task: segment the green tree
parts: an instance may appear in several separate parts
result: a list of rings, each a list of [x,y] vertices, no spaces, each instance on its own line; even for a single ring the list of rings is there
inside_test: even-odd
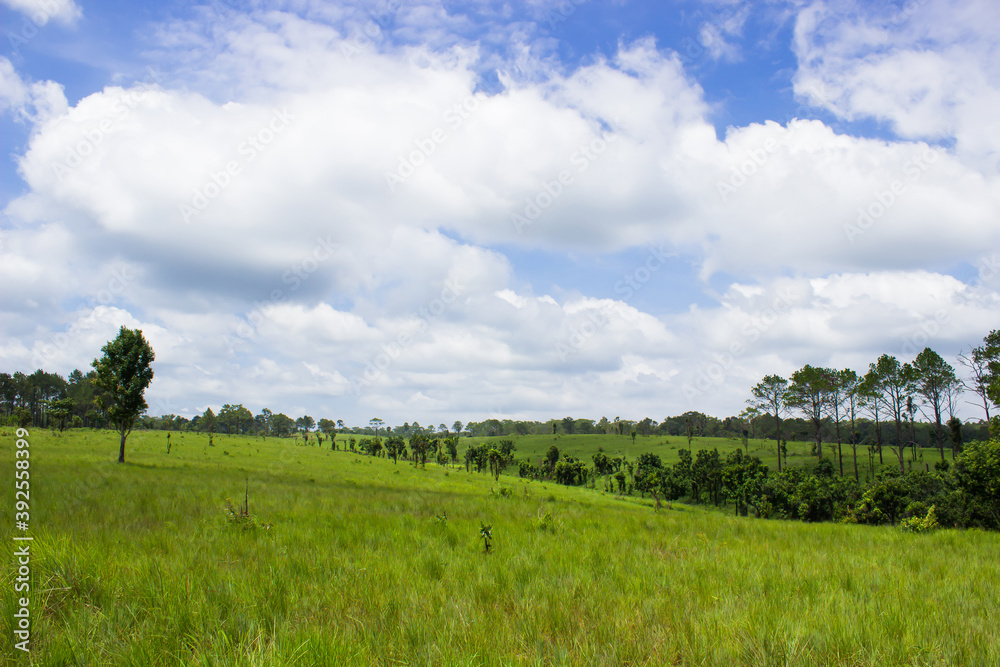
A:
[[[882,431],[882,383],[877,371],[875,364],[871,364],[868,371],[860,380],[858,390],[859,404],[867,410],[874,421],[875,435],[875,447],[879,457],[879,465],[883,464],[882,447],[883,442]],[[871,445],[869,445],[869,453],[871,453]]]
[[[787,401],[789,405],[797,409],[812,423],[815,433],[817,458],[822,458],[822,426],[834,372],[829,369],[813,367],[807,364],[792,374],[789,388]]]
[[[913,363],[913,369],[916,391],[931,410],[934,418],[936,444],[939,449],[941,460],[945,460],[944,450],[945,436],[942,421],[942,412],[945,401],[953,387],[959,384],[954,368],[928,346],[917,355]]]
[[[550,474],[554,471],[555,465],[559,461],[560,455],[559,448],[555,445],[551,445],[547,452],[544,460],[547,465]]]
[[[296,426],[308,434],[315,426],[315,419],[308,415],[305,415],[296,420]]]
[[[986,394],[990,401],[996,406],[1000,406],[1000,330],[994,330],[984,337],[983,355],[988,373],[986,377]]]
[[[907,363],[900,363],[895,357],[888,355],[883,355],[876,361],[875,368],[881,382],[883,403],[895,420],[896,428],[896,441],[895,446],[899,462],[901,474],[905,474],[904,456],[907,443],[904,439],[902,433],[903,415],[906,410],[907,400],[913,393],[915,382],[915,378],[912,366]]]
[[[854,473],[856,481],[860,481],[857,460],[857,454],[858,440],[856,426],[857,414],[861,397],[861,379],[856,372],[850,369],[845,369],[838,372],[838,380],[844,399],[846,417],[850,419],[851,424],[850,437],[850,444],[852,448]]]
[[[775,434],[778,459],[778,471],[782,471],[781,450],[781,416],[787,412],[787,401],[788,381],[782,377],[777,375],[767,375],[752,389],[753,398],[748,401],[755,407],[770,414],[774,420],[776,430]]]
[[[67,419],[73,414],[74,404],[72,398],[53,399],[49,402],[48,417],[54,420],[58,423],[60,432],[64,430],[66,425]]]
[[[318,423],[319,430],[327,435],[331,441],[331,451],[336,449],[335,437],[336,429],[336,423],[332,420],[324,418],[321,418]]]
[[[122,326],[116,338],[102,347],[103,357],[93,360],[92,365],[97,373],[95,385],[104,391],[101,397],[101,406],[121,437],[118,463],[124,463],[126,440],[138,418],[148,407],[144,397],[144,392],[153,379],[154,372],[151,366],[156,357],[153,350],[139,329],[131,330]]]
[[[955,465],[955,477],[968,506],[973,520],[985,528],[1000,529],[1000,439],[994,438],[988,441],[978,441],[969,443],[957,459]]]
[[[740,448],[726,457],[726,465],[722,471],[722,485],[728,498],[734,502],[736,514],[746,516],[750,507],[754,508],[759,516],[763,503],[763,493],[768,471],[767,466],[763,465],[758,457],[745,456]]]

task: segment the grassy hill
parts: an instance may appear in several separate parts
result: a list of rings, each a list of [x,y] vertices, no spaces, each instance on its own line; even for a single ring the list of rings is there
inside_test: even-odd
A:
[[[996,633],[1000,617],[999,534],[949,530],[917,535],[895,529],[741,519],[678,504],[659,512],[637,499],[619,500],[602,492],[502,477],[499,485],[487,476],[430,464],[426,468],[272,439],[234,438],[173,433],[169,455],[165,432],[138,432],[129,439],[124,466],[117,464],[115,434],[83,431],[55,435],[40,431],[31,433],[31,664],[36,665],[816,665],[1000,665]],[[3,563],[0,625],[6,644],[1,664],[28,664],[11,650],[17,564],[13,556],[13,483],[0,484],[5,517],[0,536],[9,546]],[[14,480],[14,438],[9,430],[0,440],[0,477]],[[225,505],[241,505],[247,492],[253,521],[232,521]],[[518,457],[548,448],[544,438],[518,440]],[[559,448],[588,447],[591,441],[562,435]],[[483,553],[482,524],[492,525],[492,552]],[[672,437],[663,452],[688,443]],[[631,452],[630,438],[619,438],[622,453]]]

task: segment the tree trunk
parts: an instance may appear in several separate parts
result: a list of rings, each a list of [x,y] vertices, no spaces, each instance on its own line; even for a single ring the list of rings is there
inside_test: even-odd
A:
[[[125,461],[125,453],[126,433],[123,428],[120,432],[121,436],[119,457],[118,462],[123,464]]]
[[[776,410],[775,418],[776,428],[776,446],[778,458],[778,472],[780,473],[782,470],[781,443],[781,436],[780,419],[778,411]]]
[[[897,440],[896,445],[898,455],[901,474],[905,476],[904,456],[905,452],[905,444],[902,440],[902,428],[900,420],[897,418],[896,423]]]

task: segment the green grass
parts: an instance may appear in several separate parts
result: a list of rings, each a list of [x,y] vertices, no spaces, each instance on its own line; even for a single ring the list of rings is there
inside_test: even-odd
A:
[[[775,440],[750,439],[745,447],[738,438],[708,437],[694,437],[690,443],[686,436],[637,436],[634,442],[630,436],[599,434],[558,434],[554,435],[540,435],[462,438],[459,446],[460,458],[468,444],[505,439],[514,440],[516,448],[515,455],[517,460],[529,459],[536,465],[552,445],[556,445],[561,454],[568,453],[592,466],[592,456],[601,448],[609,456],[624,456],[634,462],[641,453],[649,452],[659,455],[665,464],[671,465],[679,459],[678,450],[687,449],[695,456],[698,450],[718,449],[723,457],[739,448],[758,458],[771,470],[777,471],[777,453]],[[814,442],[789,441],[787,447],[789,465],[813,465],[817,460],[811,453]],[[845,474],[853,474],[853,463],[850,445],[843,444],[842,449]],[[858,446],[858,467],[863,479],[867,467],[867,447]],[[836,462],[836,442],[823,444],[824,457]],[[883,455],[888,465],[898,460],[893,450],[883,447]],[[936,460],[937,450],[924,449],[925,459],[932,465]]]
[[[1000,664],[996,632],[1000,618],[998,534],[948,530],[915,536],[895,529],[741,519],[678,504],[658,512],[638,499],[619,500],[597,491],[501,477],[511,497],[498,496],[492,478],[428,463],[427,468],[271,439],[235,438],[172,434],[169,456],[164,432],[137,432],[129,438],[125,465],[118,465],[115,434],[81,431],[59,435],[38,431],[31,434],[32,665],[989,665]],[[9,430],[0,441],[3,519],[0,537],[8,546],[1,576],[0,627],[3,637],[2,664],[27,664],[10,650],[15,605],[12,524],[14,440]],[[245,531],[226,519],[225,500],[240,504],[248,482],[251,511],[263,526]],[[493,524],[493,553],[483,554],[480,523]]]

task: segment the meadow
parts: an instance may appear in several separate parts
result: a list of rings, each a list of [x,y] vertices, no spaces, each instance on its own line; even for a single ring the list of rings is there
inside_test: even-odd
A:
[[[12,650],[14,594],[13,483],[2,483],[4,557],[0,618],[4,641],[2,664],[89,665],[1000,665],[996,628],[1000,625],[1000,534],[945,529],[918,535],[893,528],[746,519],[679,503],[658,511],[640,498],[619,499],[597,490],[472,473],[430,462],[426,467],[277,439],[217,436],[173,432],[168,455],[166,432],[135,432],[129,439],[125,464],[118,465],[116,434],[85,430],[56,434],[40,430],[31,432],[31,654]],[[14,437],[10,428],[0,440],[0,476],[14,480]],[[233,520],[226,503],[238,508],[247,497],[252,520]],[[484,553],[483,524],[491,525],[491,550]],[[536,455],[523,437],[516,456]],[[672,438],[662,448],[687,447],[686,438]],[[572,453],[574,435],[555,442]]]
[[[637,437],[634,441],[627,435],[591,434],[558,434],[552,435],[535,435],[461,438],[460,459],[468,443],[477,444],[506,439],[512,440],[516,445],[515,458],[518,462],[527,458],[536,466],[554,444],[561,454],[568,454],[582,460],[589,466],[593,465],[592,455],[600,449],[610,457],[623,456],[634,463],[641,453],[649,452],[658,455],[666,466],[671,466],[679,460],[679,450],[686,449],[694,455],[697,451],[718,449],[722,458],[738,449],[761,460],[772,471],[778,471],[777,446],[773,439],[748,439],[746,446],[736,437],[693,437],[689,443],[687,436],[650,435]],[[783,458],[782,465],[801,466],[815,465],[817,458],[811,453],[815,443],[811,441],[788,441],[786,445],[787,461]],[[879,464],[876,454],[873,470],[869,474],[867,445],[860,445],[857,449],[859,476],[863,480],[884,465],[899,466],[894,450],[885,445],[883,449],[883,465]],[[938,450],[931,448],[918,448],[917,468],[922,469],[938,460]],[[852,451],[847,443],[841,445],[845,475],[853,475]],[[823,442],[823,456],[836,464],[837,442]],[[338,436],[338,446],[344,436]]]

